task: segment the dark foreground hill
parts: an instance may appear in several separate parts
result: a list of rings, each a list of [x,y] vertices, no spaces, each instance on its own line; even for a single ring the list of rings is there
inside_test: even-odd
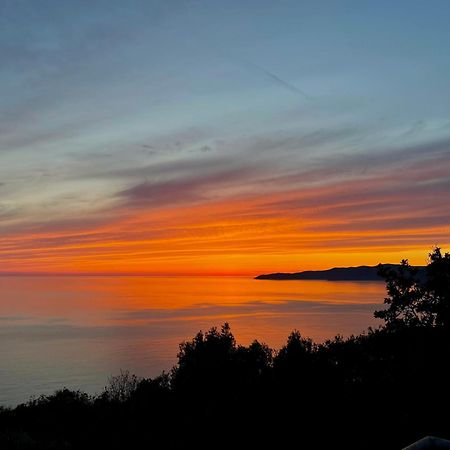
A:
[[[397,264],[381,264],[377,266],[340,267],[317,271],[305,271],[293,273],[277,273],[263,274],[255,277],[255,279],[268,280],[315,280],[338,281],[383,281],[383,276],[379,274],[380,269],[395,269],[401,266]],[[425,274],[425,266],[418,266],[419,277],[423,278]]]

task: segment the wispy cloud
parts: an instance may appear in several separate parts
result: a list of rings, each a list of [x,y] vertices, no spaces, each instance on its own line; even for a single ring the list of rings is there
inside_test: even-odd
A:
[[[402,249],[416,256],[431,244],[448,242],[450,219],[446,211],[449,200],[450,145],[448,120],[447,69],[439,45],[449,40],[446,13],[429,21],[428,9],[393,10],[390,22],[373,10],[362,10],[357,19],[337,10],[292,2],[283,6],[263,2],[257,7],[271,14],[255,14],[254,6],[243,2],[212,6],[178,3],[176,8],[166,2],[132,2],[126,8],[119,2],[91,5],[86,15],[86,5],[70,0],[63,5],[43,0],[39,5],[9,2],[0,14],[0,54],[5,67],[0,77],[0,259],[10,270],[99,271],[194,272],[246,273],[275,268],[288,269],[299,261],[305,268],[343,262],[378,262],[379,258],[399,258]],[[396,25],[407,15],[414,23],[420,10],[424,36]],[[358,26],[364,16],[368,23],[382,23],[384,28]],[[414,71],[408,58],[414,47]]]
[[[10,267],[18,269],[48,269],[113,271],[125,265],[130,272],[167,273],[168,264],[175,273],[190,273],[210,267],[212,271],[242,271],[244,267],[272,269],[270,261],[292,261],[302,255],[325,254],[331,251],[345,261],[345,254],[353,252],[364,254],[365,261],[374,264],[387,257],[375,255],[410,250],[416,254],[436,243],[444,245],[448,242],[450,218],[446,211],[450,193],[450,183],[447,172],[450,156],[446,142],[382,151],[374,155],[336,155],[328,159],[322,158],[304,169],[278,167],[276,161],[248,162],[235,167],[230,159],[204,160],[199,165],[167,162],[160,165],[160,179],[151,167],[125,170],[121,175],[130,183],[144,174],[153,174],[149,179],[113,193],[115,200],[109,207],[81,218],[52,221],[26,222],[4,229],[0,244],[0,256]],[[320,265],[320,258],[309,256],[304,268]],[[271,167],[277,167],[275,174],[271,174]]]
[[[221,190],[236,186],[236,184],[245,185],[248,177],[254,177],[258,173],[256,168],[247,167],[202,174],[198,174],[197,176],[179,177],[169,181],[153,182],[147,181],[120,192],[116,195],[125,199],[128,205],[134,205],[143,207],[154,206],[173,206],[181,203],[186,204],[196,203],[224,195]]]

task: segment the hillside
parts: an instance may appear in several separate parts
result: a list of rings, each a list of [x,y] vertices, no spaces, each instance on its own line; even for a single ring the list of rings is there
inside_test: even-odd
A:
[[[379,266],[395,268],[400,266],[396,264],[381,264],[377,266],[340,267],[338,267],[325,270],[315,271],[306,271],[291,273],[272,273],[259,275],[255,277],[255,279],[266,280],[316,280],[339,281],[384,281],[378,274]],[[423,276],[425,268],[422,266],[419,267],[419,277]]]

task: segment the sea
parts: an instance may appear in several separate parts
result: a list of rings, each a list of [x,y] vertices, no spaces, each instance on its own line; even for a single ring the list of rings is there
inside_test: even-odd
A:
[[[0,406],[13,406],[66,387],[94,394],[101,393],[110,378],[124,369],[141,377],[155,377],[163,371],[169,372],[176,363],[180,343],[191,338],[197,333],[228,322],[238,344],[247,345],[256,339],[275,349],[282,347],[291,331],[298,330],[304,336],[322,342],[339,334],[345,337],[363,332],[369,327],[376,327],[380,324],[373,316],[373,311],[380,308],[385,294],[384,282],[307,281],[293,280],[288,281],[258,280],[247,277],[220,277],[24,276],[1,276],[0,281]]]

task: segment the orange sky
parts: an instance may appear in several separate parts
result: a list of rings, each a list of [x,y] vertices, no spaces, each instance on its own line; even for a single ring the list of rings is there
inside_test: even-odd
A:
[[[262,272],[291,271],[400,261],[403,257],[422,265],[433,246],[450,247],[450,156],[448,19],[442,8],[429,8],[426,2],[416,8],[404,8],[391,1],[378,8],[359,3],[357,8],[331,8],[324,2],[258,2],[258,14],[251,2],[172,2],[115,3],[106,8],[90,1],[88,15],[82,2],[69,1],[42,8],[41,2],[12,2],[2,10],[0,31],[4,69],[0,74],[0,272],[38,273],[223,274],[257,275]]]
[[[254,275],[266,272],[303,270],[365,264],[374,265],[380,262],[397,262],[404,257],[416,264],[424,264],[428,253],[436,243],[445,248],[450,242],[447,222],[441,223],[445,197],[439,193],[439,183],[433,183],[430,188],[423,184],[425,165],[419,172],[413,164],[403,175],[395,176],[384,170],[349,178],[331,177],[329,181],[306,186],[294,177],[256,184],[247,192],[230,193],[223,187],[212,195],[193,200],[156,205],[130,205],[120,201],[102,209],[85,214],[85,222],[76,219],[76,213],[57,220],[18,224],[16,232],[12,225],[6,236],[0,237],[0,256],[3,262],[2,272],[115,273],[145,274],[234,275]],[[427,175],[436,179],[440,174],[439,164],[432,160],[436,170]]]

